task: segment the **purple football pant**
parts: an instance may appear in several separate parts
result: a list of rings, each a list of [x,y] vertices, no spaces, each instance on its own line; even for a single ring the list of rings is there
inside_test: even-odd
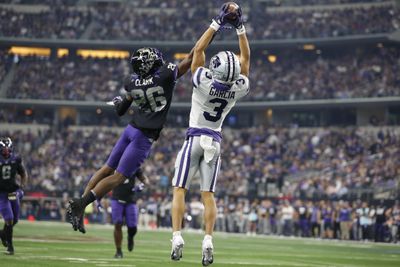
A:
[[[122,203],[117,200],[113,199],[111,200],[112,216],[112,220],[113,224],[123,224],[124,220],[123,220],[125,216],[125,222],[127,226],[127,227],[131,228],[132,227],[136,227],[138,222],[138,208],[136,204],[134,203]]]
[[[19,218],[19,212],[20,206],[19,199],[13,200],[9,200],[8,197],[8,193],[0,193],[0,212],[5,221],[13,221],[14,224],[18,222]]]
[[[123,132],[121,136],[116,144],[113,149],[108,159],[106,164],[113,169],[124,175],[125,177],[129,178],[138,170],[140,166],[148,156],[151,148],[152,143],[149,138],[144,135],[139,129],[137,129],[130,125],[128,125]]]

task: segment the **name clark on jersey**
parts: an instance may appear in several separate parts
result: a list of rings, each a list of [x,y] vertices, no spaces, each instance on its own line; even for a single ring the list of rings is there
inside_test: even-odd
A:
[[[136,79],[135,82],[135,86],[144,86],[148,85],[153,84],[153,77],[152,77],[148,79],[139,80],[141,79]]]
[[[213,96],[228,99],[234,99],[235,97],[235,93],[234,91],[224,90],[218,90],[213,87],[212,87],[209,93],[210,96]]]

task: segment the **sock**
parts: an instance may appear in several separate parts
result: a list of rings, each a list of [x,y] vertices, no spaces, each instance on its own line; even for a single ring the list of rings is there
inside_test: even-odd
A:
[[[204,240],[211,240],[212,242],[212,236],[210,235],[205,235],[204,238]]]
[[[136,235],[137,231],[137,227],[128,227],[128,236],[132,238]]]
[[[177,236],[181,236],[181,232],[180,231],[176,231],[174,232],[173,233],[173,237]]]
[[[83,211],[88,205],[96,200],[96,195],[92,189],[89,193],[81,197],[81,198],[78,203],[78,204]]]
[[[4,231],[5,239],[7,240],[8,246],[12,246],[12,240],[13,230],[13,226],[11,225],[6,224],[4,227]]]

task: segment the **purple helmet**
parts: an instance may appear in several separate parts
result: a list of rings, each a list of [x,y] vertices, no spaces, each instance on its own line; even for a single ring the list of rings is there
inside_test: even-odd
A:
[[[141,77],[145,77],[152,74],[158,70],[164,63],[162,53],[158,49],[149,47],[144,47],[146,48],[141,48],[134,52],[131,57],[130,61],[134,72]]]

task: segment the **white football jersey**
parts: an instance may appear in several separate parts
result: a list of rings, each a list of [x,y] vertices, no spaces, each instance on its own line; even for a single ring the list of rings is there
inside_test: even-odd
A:
[[[222,129],[223,122],[226,116],[235,105],[236,101],[247,95],[249,91],[249,81],[247,77],[241,74],[238,79],[234,82],[229,90],[218,90],[216,87],[215,81],[212,77],[210,70],[203,67],[197,69],[192,78],[193,86],[193,90],[190,116],[189,127],[198,128],[206,128],[220,132]]]

